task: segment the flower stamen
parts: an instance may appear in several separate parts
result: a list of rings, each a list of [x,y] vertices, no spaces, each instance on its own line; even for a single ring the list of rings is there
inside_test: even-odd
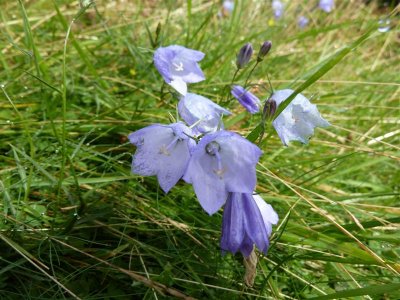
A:
[[[179,64],[173,63],[172,63],[175,68],[175,71],[184,71],[183,62],[179,62]]]
[[[178,142],[179,139],[180,138],[176,136],[167,146],[163,144],[159,150],[159,154],[163,154],[167,156],[170,156],[171,154],[170,152],[173,146]]]

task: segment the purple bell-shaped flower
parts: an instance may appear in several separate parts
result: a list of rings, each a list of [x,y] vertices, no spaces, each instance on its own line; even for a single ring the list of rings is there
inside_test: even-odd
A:
[[[240,251],[244,257],[248,257],[253,250],[254,244],[263,253],[267,252],[269,245],[269,240],[272,230],[272,225],[278,223],[278,216],[271,206],[264,201],[260,196],[249,193],[229,193],[224,209],[223,218],[221,243],[220,243],[222,251],[228,251],[234,254]]]

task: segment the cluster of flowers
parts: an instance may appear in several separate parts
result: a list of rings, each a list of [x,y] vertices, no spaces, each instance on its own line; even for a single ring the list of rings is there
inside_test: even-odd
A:
[[[279,19],[283,16],[285,8],[284,2],[283,2],[279,0],[272,0],[271,4],[275,19]],[[322,10],[327,13],[330,13],[334,8],[334,0],[319,0],[318,4],[318,8]],[[221,15],[228,15],[232,13],[234,9],[235,5],[234,4],[234,0],[224,0],[222,6],[222,10]],[[298,20],[298,25],[303,28],[307,25],[309,21],[307,17],[303,16],[300,16]]]
[[[273,0],[272,3],[272,11],[273,9],[275,19],[279,19],[283,16],[284,12],[284,4],[282,1],[278,0]],[[320,9],[327,13],[330,13],[334,8],[334,0],[319,0],[318,7]],[[309,21],[307,17],[303,15],[300,15],[298,19],[298,25],[301,29],[302,28],[306,27],[308,25]]]
[[[195,83],[206,79],[198,64],[204,57],[204,53],[176,45],[158,48],[154,54],[154,65],[167,83],[179,92],[180,98],[178,105],[179,116],[185,121],[167,125],[161,124],[153,124],[130,134],[128,140],[138,148],[133,156],[132,173],[144,176],[156,175],[161,188],[166,193],[181,179],[192,185],[202,207],[210,215],[216,213],[224,204],[221,244],[222,250],[234,253],[239,251],[247,258],[255,246],[265,254],[268,249],[272,226],[278,222],[278,217],[273,208],[254,192],[256,185],[256,165],[262,153],[259,147],[236,133],[225,130],[222,121],[222,116],[232,113],[203,96],[187,92],[187,83]],[[315,126],[326,126],[330,124],[322,119],[315,106],[309,102],[307,98],[299,94],[274,122],[274,126],[283,143],[287,145],[290,140],[298,140],[306,143],[313,132]],[[235,85],[231,92],[248,111],[254,114],[260,111],[261,101],[243,87]],[[250,44],[246,44],[239,52],[237,60],[238,69],[243,68],[249,61],[254,51]],[[268,101],[269,107],[276,107],[291,95],[292,90],[281,90],[274,93]],[[257,60],[262,60],[271,48],[271,42],[265,42],[260,49]]]

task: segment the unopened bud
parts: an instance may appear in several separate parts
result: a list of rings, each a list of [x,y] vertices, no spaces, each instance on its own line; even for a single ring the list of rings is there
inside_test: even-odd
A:
[[[240,69],[247,65],[253,53],[253,48],[251,44],[249,43],[247,43],[241,48],[237,56],[237,59],[236,64],[238,69]]]
[[[265,119],[269,119],[273,117],[276,111],[277,107],[276,101],[271,98],[269,98],[265,103],[263,110],[263,118]]]
[[[272,42],[270,41],[265,41],[261,46],[261,47],[258,54],[257,60],[259,61],[263,60],[263,59],[269,52],[272,46]]]

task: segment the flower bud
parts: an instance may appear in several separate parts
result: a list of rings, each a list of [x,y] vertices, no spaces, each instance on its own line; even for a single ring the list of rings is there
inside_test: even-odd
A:
[[[265,103],[263,110],[263,116],[264,120],[267,119],[269,119],[273,117],[276,111],[277,107],[277,105],[275,101],[271,98],[269,98]]]
[[[253,48],[251,44],[249,43],[247,43],[241,48],[237,56],[237,59],[236,64],[238,69],[240,69],[246,66],[248,63],[253,53]]]
[[[269,52],[272,46],[272,42],[270,41],[265,41],[261,46],[261,47],[258,54],[257,60],[259,61],[263,60],[263,59]]]

